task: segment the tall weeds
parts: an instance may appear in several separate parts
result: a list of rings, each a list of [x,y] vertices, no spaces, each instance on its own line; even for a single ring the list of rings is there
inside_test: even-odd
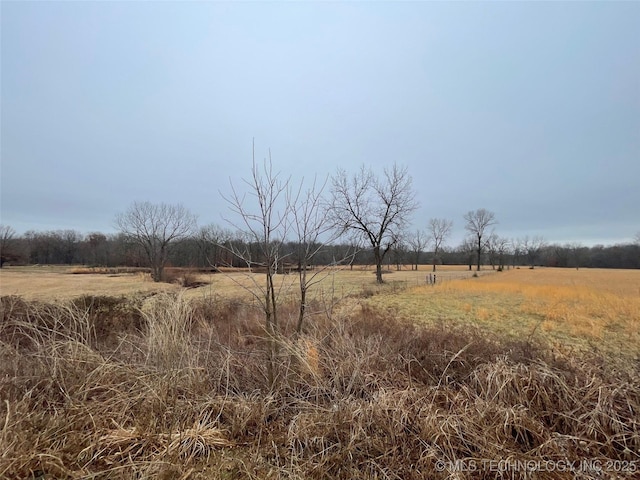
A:
[[[143,320],[146,324],[146,329],[144,337],[146,341],[146,364],[159,368],[163,371],[186,368],[193,366],[196,355],[193,349],[191,329],[194,320],[192,305],[179,295],[161,294],[149,300],[142,311]]]
[[[302,335],[295,335],[296,305],[280,307],[283,329],[275,362],[276,379],[270,379],[263,359],[268,339],[260,313],[241,303],[214,299],[190,301],[181,296],[160,296],[144,300],[85,299],[65,304],[29,304],[15,297],[2,297],[0,335],[0,478],[123,479],[335,478],[470,479],[521,478],[595,478],[596,472],[501,471],[479,468],[463,470],[460,465],[482,465],[481,461],[550,461],[613,460],[640,467],[640,367],[629,358],[624,369],[597,354],[564,356],[540,344],[505,340],[476,328],[453,327],[445,322],[420,327],[353,303],[352,310],[337,317],[317,315]],[[615,471],[618,478],[636,478],[637,470]]]

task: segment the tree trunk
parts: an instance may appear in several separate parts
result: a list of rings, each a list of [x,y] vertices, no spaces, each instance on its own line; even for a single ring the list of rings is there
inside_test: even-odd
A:
[[[268,341],[267,364],[267,373],[269,388],[272,389],[275,384],[275,362],[277,354],[276,350],[277,348],[276,340],[277,328],[277,323],[275,307],[275,303],[272,303],[273,295],[273,282],[272,263],[267,263],[267,273],[265,295],[265,318],[267,335],[269,336]]]
[[[296,328],[296,332],[297,334],[301,333],[304,317],[306,309],[306,295],[307,291],[306,274],[306,262],[304,265],[300,265],[299,269],[300,275],[300,304],[298,322]]]
[[[380,246],[375,246],[374,249],[374,256],[376,263],[376,281],[379,285],[383,283],[382,272],[382,264],[383,258],[380,251]]]

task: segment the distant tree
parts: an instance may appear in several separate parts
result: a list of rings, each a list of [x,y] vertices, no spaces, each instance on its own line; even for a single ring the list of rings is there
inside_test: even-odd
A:
[[[489,263],[491,265],[492,269],[496,269],[497,255],[497,245],[498,235],[494,232],[493,232],[485,238],[484,245],[484,249],[486,252]]]
[[[520,243],[525,254],[526,255],[529,266],[533,269],[542,251],[546,245],[544,238],[540,236],[536,236],[532,237],[525,236]]]
[[[339,246],[334,251],[332,255],[332,263],[336,264],[338,258],[344,258],[350,270],[353,270],[353,266],[361,261],[364,247],[363,238],[358,235],[352,235],[347,241],[347,243]]]
[[[407,224],[411,213],[417,208],[411,179],[406,168],[394,164],[391,169],[385,169],[382,178],[376,177],[370,168],[362,166],[359,172],[350,178],[344,170],[340,169],[332,179],[332,199],[329,211],[335,226],[341,233],[356,232],[372,247],[376,268],[376,281],[383,284],[382,265],[385,257]]]
[[[503,237],[498,237],[496,244],[497,253],[498,255],[499,269],[502,270],[504,269],[507,257],[511,251],[511,244],[509,240]]]
[[[522,254],[523,256],[523,249],[521,243],[521,239],[516,238],[510,240],[511,247],[511,251],[512,267],[514,268],[518,265],[520,265]]]
[[[410,250],[413,262],[412,269],[418,270],[418,266],[420,263],[421,254],[426,250],[429,244],[429,240],[427,234],[423,231],[417,230],[412,234],[407,236],[407,243]]]
[[[634,237],[634,243],[638,245],[640,245],[640,231],[636,233]]]
[[[446,240],[450,236],[453,225],[453,221],[440,218],[431,218],[429,221],[428,231],[430,236],[430,241],[433,245],[433,271],[436,272],[436,264],[438,259],[438,255]]]
[[[30,264],[50,264],[56,261],[55,249],[54,247],[57,242],[53,237],[51,232],[38,232],[34,230],[29,230],[23,235],[26,241]]]
[[[497,264],[499,270],[503,270],[504,266],[505,256],[509,249],[509,241],[506,239],[497,235],[496,233],[492,232],[486,239],[485,245],[488,253],[490,263],[493,269],[495,269]]]
[[[475,259],[475,255],[477,254],[476,248],[475,239],[471,237],[466,237],[463,241],[458,247],[457,250],[462,256],[467,264],[468,264],[469,270],[472,270],[472,266]]]
[[[12,245],[16,232],[12,227],[8,225],[4,225],[0,224],[0,267],[1,269],[4,263],[13,259],[14,254],[11,249]]]
[[[547,248],[547,254],[546,263],[548,266],[559,267],[565,267],[570,266],[570,245],[569,244],[565,245],[552,245]]]
[[[86,236],[85,240],[88,246],[90,254],[91,263],[94,265],[106,265],[107,261],[106,256],[106,251],[107,237],[103,234],[99,232],[92,232]]]
[[[578,242],[574,242],[560,246],[555,244],[554,249],[556,260],[556,266],[565,267],[570,267],[575,266],[576,270],[578,270],[582,264],[583,250],[587,249]]]
[[[406,239],[406,235],[401,233],[400,235],[396,236],[392,244],[391,254],[390,257],[390,262],[392,259],[397,271],[400,271],[405,263],[409,250]]]
[[[121,232],[108,235],[105,247],[105,252],[106,266],[111,267],[122,265],[131,266],[141,266],[147,262],[146,257],[141,248],[136,244],[132,243],[130,237]]]
[[[152,270],[152,277],[154,281],[158,282],[164,279],[164,269],[168,261],[172,246],[177,242],[189,236],[196,227],[196,217],[182,205],[154,204],[147,202],[134,202],[126,212],[117,215],[115,223],[121,232],[126,236],[128,240],[142,249]]]
[[[79,245],[82,240],[82,235],[78,232],[74,230],[64,230],[55,232],[58,239],[61,259],[63,264],[71,264],[77,261]]]
[[[230,252],[230,244],[234,238],[234,233],[215,224],[210,224],[200,228],[195,237],[198,251],[198,261],[201,266],[217,268],[221,265],[227,265],[231,266],[233,263],[233,256]]]
[[[474,239],[477,256],[477,271],[479,271],[481,267],[481,259],[483,250],[485,246],[483,239],[489,227],[496,224],[495,216],[494,213],[482,208],[474,211],[470,211],[463,216],[466,222],[465,228]]]

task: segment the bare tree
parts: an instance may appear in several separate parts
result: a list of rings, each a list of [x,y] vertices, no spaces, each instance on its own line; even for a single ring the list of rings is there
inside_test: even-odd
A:
[[[576,270],[579,270],[586,252],[588,251],[588,248],[583,246],[580,242],[575,242],[568,244],[565,248],[569,251]]]
[[[477,271],[479,271],[481,267],[481,258],[483,250],[485,246],[483,239],[489,227],[496,224],[495,216],[494,213],[482,208],[477,210],[467,212],[464,216],[466,223],[465,228],[474,239],[477,256]]]
[[[472,266],[474,261],[474,255],[477,254],[476,249],[475,243],[475,239],[471,237],[466,237],[460,245],[458,246],[457,251],[461,253],[464,258],[466,258],[466,262],[468,265],[470,271],[472,270]]]
[[[233,237],[233,233],[214,224],[210,224],[200,228],[197,234],[196,239],[199,261],[201,265],[217,269],[219,265],[224,264],[228,265],[232,264],[232,256],[229,250],[229,243]]]
[[[453,222],[449,220],[438,218],[430,218],[428,230],[430,236],[430,240],[434,247],[433,258],[433,270],[435,273],[438,255],[446,239],[450,236],[453,225]]]
[[[486,237],[484,244],[490,266],[495,270],[496,266],[497,258],[497,249],[499,237],[494,231]]]
[[[0,224],[0,268],[2,268],[3,264],[7,261],[11,259],[12,255],[10,247],[14,237],[16,233],[12,227],[8,225],[4,225]]]
[[[509,249],[509,241],[505,238],[498,236],[494,231],[486,238],[485,245],[488,254],[490,263],[493,270],[497,267],[501,272],[504,268],[504,262],[505,256]]]
[[[509,254],[511,247],[510,241],[506,238],[502,237],[498,237],[496,240],[495,245],[498,257],[499,269],[500,271],[504,270],[506,256]]]
[[[640,231],[636,233],[634,237],[634,243],[640,245]]]
[[[163,280],[164,270],[169,258],[171,248],[176,242],[189,236],[194,230],[196,226],[196,217],[192,214],[182,205],[154,204],[147,202],[134,202],[126,212],[118,215],[115,222],[120,231],[134,244],[142,249],[152,270],[152,279],[157,282]]]
[[[396,267],[396,271],[400,271],[405,263],[406,258],[409,250],[408,249],[406,238],[406,234],[401,233],[395,237],[392,243],[391,255],[389,259],[390,263],[392,259]]]
[[[326,219],[327,215],[326,206],[323,196],[326,185],[326,180],[320,186],[315,179],[308,189],[304,189],[304,182],[301,182],[296,197],[292,202],[293,226],[297,242],[297,256],[299,280],[300,298],[299,311],[296,332],[301,333],[307,308],[307,294],[309,289],[326,277],[327,268],[343,262],[345,259],[333,260],[332,265],[326,265],[322,268],[310,270],[314,258],[324,249],[326,244],[333,242],[337,237],[336,231]],[[347,251],[347,256],[353,257]]]
[[[418,270],[418,265],[419,265],[422,252],[426,250],[429,244],[429,240],[426,233],[420,230],[416,230],[416,232],[408,236],[407,242],[411,252],[413,260],[413,264],[412,269]]]
[[[515,269],[517,265],[521,265],[520,264],[521,257],[523,253],[522,239],[511,239],[510,242],[512,249],[512,267]]]
[[[82,240],[82,235],[78,232],[74,230],[65,230],[57,232],[59,238],[61,254],[65,264],[72,264],[76,260],[79,244]]]
[[[275,281],[279,263],[283,261],[282,254],[282,246],[288,234],[291,203],[290,198],[289,178],[283,180],[278,173],[274,173],[270,153],[269,159],[265,161],[260,169],[256,163],[254,152],[251,179],[244,182],[249,191],[248,195],[255,201],[247,206],[246,194],[241,193],[231,184],[232,194],[224,199],[228,202],[231,211],[237,215],[238,222],[228,221],[242,232],[247,241],[240,243],[245,247],[239,247],[231,242],[230,247],[233,254],[244,262],[250,268],[258,267],[265,270],[264,284],[260,283],[254,275],[250,276],[254,288],[247,289],[258,302],[265,317],[265,326],[269,339],[267,355],[267,375],[270,386],[274,386],[276,378],[275,362],[277,356],[279,331],[278,318],[278,299],[279,293]],[[256,251],[252,251],[251,245],[255,245]]]
[[[546,245],[544,238],[540,236],[536,236],[532,237],[525,236],[520,243],[525,254],[527,258],[528,263],[531,269],[535,268],[535,264],[539,257],[542,250]]]
[[[101,264],[106,265],[107,261],[106,258],[105,249],[107,242],[107,237],[103,234],[99,232],[92,232],[86,236],[85,241],[87,244],[90,251],[91,257],[91,264],[96,265]]]
[[[383,284],[382,263],[397,237],[407,224],[410,215],[417,207],[412,188],[412,181],[406,168],[394,164],[391,169],[385,169],[382,178],[376,177],[371,170],[363,165],[358,173],[350,178],[344,170],[340,169],[332,179],[332,199],[330,211],[334,224],[341,233],[356,232],[372,246],[376,267],[376,281]]]

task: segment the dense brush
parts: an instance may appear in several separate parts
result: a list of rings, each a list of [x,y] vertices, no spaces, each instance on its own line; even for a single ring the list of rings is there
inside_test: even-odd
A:
[[[295,305],[281,306],[282,335],[276,339],[275,380],[268,382],[265,350],[269,344],[259,313],[243,303],[212,299],[192,300],[165,294],[146,299],[84,299],[62,304],[27,303],[15,297],[2,297],[0,335],[0,419],[0,477],[10,479],[39,478],[78,479],[315,478],[480,479],[511,478],[606,478],[592,472],[498,471],[481,462],[508,460],[513,462],[597,460],[601,466],[616,460],[618,478],[634,478],[640,468],[640,368],[630,360],[623,367],[599,355],[562,357],[542,344],[509,341],[474,328],[453,327],[444,322],[420,327],[360,305],[355,301],[339,315],[317,314],[310,318],[304,333],[294,333]]]

